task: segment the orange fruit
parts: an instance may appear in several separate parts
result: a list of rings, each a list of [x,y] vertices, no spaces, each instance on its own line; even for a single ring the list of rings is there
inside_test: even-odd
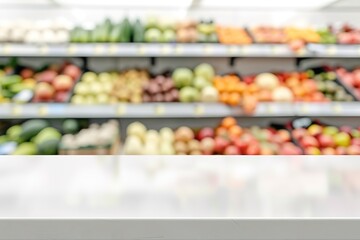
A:
[[[236,125],[233,126],[232,125],[229,129],[229,133],[231,137],[232,136],[238,137],[242,135],[243,131],[243,130],[240,126]]]
[[[228,103],[229,97],[229,93],[225,92],[221,92],[223,93],[220,93],[220,101],[224,103]]]
[[[216,128],[215,132],[216,136],[226,136],[228,135],[228,131],[225,127],[219,126],[221,127]]]
[[[228,104],[234,106],[239,105],[241,100],[241,95],[238,93],[234,92],[229,95]]]
[[[231,127],[236,125],[237,123],[236,119],[232,117],[227,117],[223,119],[221,123],[221,127],[222,126],[227,129],[229,129]]]

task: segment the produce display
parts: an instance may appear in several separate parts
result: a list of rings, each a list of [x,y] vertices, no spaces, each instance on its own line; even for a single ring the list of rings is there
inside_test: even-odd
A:
[[[164,75],[159,75],[154,78],[150,80],[147,84],[145,84],[144,88],[143,102],[177,102],[179,99],[179,91],[175,86],[174,82],[171,78],[163,76]]]
[[[159,21],[159,19],[153,17],[148,19],[145,22],[145,27],[143,27],[143,34],[144,38],[141,40],[139,37],[137,42],[176,42],[177,40],[177,29],[178,29],[175,22],[171,21]],[[139,20],[138,22],[139,26],[142,24]],[[140,27],[139,30],[140,32]]]
[[[18,66],[14,67],[7,66],[2,70],[0,70],[0,103],[13,101],[11,102],[23,103],[32,101],[35,102],[67,102],[70,96],[70,92],[79,76],[80,78],[81,72],[80,68],[73,64],[65,62],[61,65],[55,64],[51,65],[40,70],[35,70],[31,68]]]
[[[50,125],[47,121],[34,119],[35,120],[28,120],[23,123],[18,125],[14,125],[7,129],[5,135],[0,136],[0,155],[7,155],[11,154],[16,155],[36,155],[41,154],[50,155],[57,154],[60,141],[62,135],[61,135],[60,131],[50,126]]]
[[[360,29],[357,29],[347,24],[345,24],[340,28],[341,29],[333,30],[335,32],[337,39],[338,43],[343,44],[360,44]]]
[[[150,155],[169,155],[171,154],[184,155],[188,154],[193,155],[210,155],[214,154],[227,155],[237,155],[241,154],[248,155],[272,155],[276,154],[289,155],[295,155],[302,154],[302,150],[291,141],[291,136],[289,131],[284,129],[262,128],[255,126],[248,128],[243,128],[238,125],[235,119],[231,117],[228,117],[223,119],[217,128],[206,127],[195,130],[185,126],[182,126],[174,130],[165,127],[157,131],[152,129],[148,130],[141,122],[134,122],[127,127],[127,136],[124,146],[124,154],[139,155],[143,154]]]
[[[3,131],[4,135],[0,135],[0,155],[44,155],[67,154],[118,154],[120,141],[119,138],[119,125],[117,121],[111,120],[102,124],[88,124],[88,120],[83,120],[67,119],[58,124],[53,123],[45,120],[37,119],[32,119],[19,124],[12,125]]]
[[[69,25],[64,21],[59,20],[41,21],[21,20],[17,20],[19,21],[3,22],[0,25],[0,42],[22,43],[37,44],[54,44],[65,43],[69,42],[70,38],[69,33],[70,29]]]
[[[353,93],[356,97],[358,99],[360,99],[360,68],[357,68],[351,71],[349,71],[342,67],[340,67],[336,69],[336,73],[338,74],[339,78],[346,86],[350,88]]]
[[[251,28],[250,31],[255,42],[262,43],[285,43],[286,41],[286,34],[283,28],[279,28],[268,26],[256,26],[258,27]]]
[[[244,28],[234,27],[217,26],[216,30],[219,40],[219,42],[223,44],[248,44],[252,43],[252,40],[250,36],[249,36]]]
[[[81,129],[77,121],[73,120],[65,120],[63,124],[64,131],[65,135],[62,136],[59,147],[59,153],[63,155],[114,155],[119,153],[120,145],[119,127],[119,123],[114,120],[110,120],[107,122],[100,125],[95,123],[91,124],[88,128]]]
[[[360,155],[360,129],[353,128],[348,126],[343,126],[339,127],[326,125],[321,123],[313,122],[310,126],[304,127],[296,128],[292,130],[292,134],[293,138],[297,140],[299,144],[304,150],[305,154],[314,155],[346,155],[344,154],[353,155]]]

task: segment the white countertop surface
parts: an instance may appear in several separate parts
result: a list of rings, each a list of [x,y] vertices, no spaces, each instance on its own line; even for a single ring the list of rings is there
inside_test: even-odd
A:
[[[0,239],[45,239],[49,236],[58,239],[53,234],[66,232],[60,239],[110,239],[146,239],[150,238],[177,239],[183,233],[181,239],[192,239],[196,236],[209,239],[270,239],[266,232],[250,230],[261,226],[275,231],[272,239],[300,239],[294,232],[300,226],[304,228],[300,233],[304,239],[335,239],[337,232],[349,233],[341,239],[354,239],[360,235],[360,227],[357,219],[360,215],[360,157],[318,156],[256,156],[107,156],[56,156],[10,157],[0,156],[0,233]],[[327,229],[326,235],[305,236],[307,232],[324,230],[322,226]],[[185,229],[196,229],[193,235]],[[131,226],[142,230],[130,231]],[[283,237],[276,228],[283,229]],[[222,229],[226,229],[227,235],[221,234]],[[67,232],[68,226],[73,226],[71,231]],[[46,228],[45,232],[39,230]]]

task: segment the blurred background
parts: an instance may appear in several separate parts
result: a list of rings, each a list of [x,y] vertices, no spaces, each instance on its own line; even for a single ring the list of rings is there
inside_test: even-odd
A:
[[[0,1],[0,155],[74,155],[122,154],[131,155],[299,155],[360,155],[360,104],[360,55],[359,2],[349,0],[289,1],[275,0],[271,1],[189,0],[177,2],[156,0],[148,1],[93,1],[42,0],[32,1]]]

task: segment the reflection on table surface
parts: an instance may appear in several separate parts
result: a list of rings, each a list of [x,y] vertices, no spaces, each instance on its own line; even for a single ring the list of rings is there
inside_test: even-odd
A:
[[[32,218],[41,217],[64,218],[162,218],[226,217],[237,218],[285,217],[360,217],[360,158],[340,156],[269,156],[265,157],[239,156],[235,157],[223,156],[84,156],[78,157],[42,156],[40,157],[0,157],[0,217],[11,217]]]

